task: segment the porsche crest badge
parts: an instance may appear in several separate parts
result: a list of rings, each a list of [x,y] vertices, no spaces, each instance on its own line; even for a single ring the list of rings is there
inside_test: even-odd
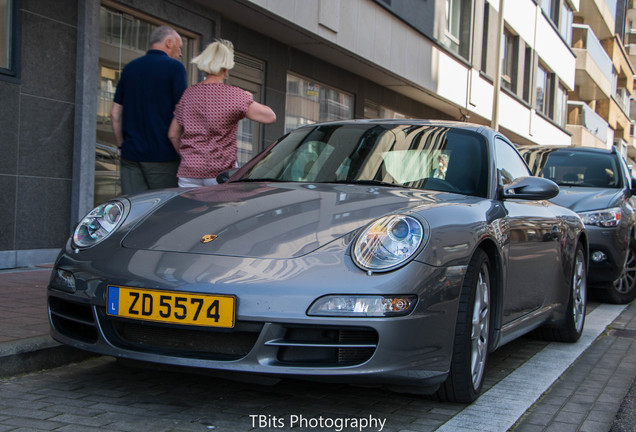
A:
[[[210,242],[214,240],[219,236],[217,235],[207,234],[202,237],[201,240],[202,243],[206,243]]]

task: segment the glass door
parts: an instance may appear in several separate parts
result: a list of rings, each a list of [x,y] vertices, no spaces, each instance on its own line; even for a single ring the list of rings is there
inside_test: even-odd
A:
[[[238,87],[251,93],[255,102],[263,103],[264,69],[264,62],[248,57],[242,54],[235,53],[235,67],[231,70],[228,78],[226,84]],[[248,119],[243,119],[239,124],[237,136],[238,144],[238,165],[242,166],[252,157],[262,150],[262,125]]]
[[[165,24],[150,17],[142,16],[131,11],[102,6],[100,12],[100,22],[97,103],[97,124],[95,166],[94,204],[98,205],[121,194],[119,166],[120,160],[120,152],[116,145],[111,125],[110,111],[121,72],[128,62],[145,54],[149,48],[149,35],[157,26]],[[183,41],[181,61],[186,68],[189,85],[195,80],[196,68],[190,63],[194,47],[198,42],[195,36],[178,29]]]

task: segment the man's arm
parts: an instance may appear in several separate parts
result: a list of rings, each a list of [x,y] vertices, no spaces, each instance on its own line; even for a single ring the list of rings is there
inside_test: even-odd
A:
[[[179,153],[180,141],[181,136],[183,132],[183,128],[178,122],[176,118],[173,118],[168,133],[168,137],[172,144],[176,152]]]
[[[119,148],[121,148],[123,143],[122,116],[123,110],[123,106],[117,103],[113,102],[110,113],[112,129],[114,134],[116,143]]]

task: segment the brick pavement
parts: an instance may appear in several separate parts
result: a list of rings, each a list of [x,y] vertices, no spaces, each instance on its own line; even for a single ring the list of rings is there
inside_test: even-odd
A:
[[[593,432],[636,432],[636,426],[633,422],[622,420],[621,413],[633,413],[633,398],[626,397],[636,374],[636,307],[632,304],[626,308],[614,322],[520,419],[510,430],[516,432],[588,431]],[[65,348],[52,341],[48,335],[45,291],[50,272],[50,264],[17,271],[0,271],[0,366],[6,366],[8,357],[23,365],[33,360],[36,356],[28,352],[39,350],[41,345],[33,349],[24,341],[46,342],[47,348],[57,346],[54,351],[59,354]],[[501,349],[506,356],[508,366],[525,362],[527,356],[512,344]],[[23,346],[24,351],[18,356],[7,353],[7,347]],[[531,351],[540,350],[543,342],[530,341],[525,344]],[[500,377],[492,371],[498,367],[493,363],[489,374],[494,384]],[[448,404],[447,409],[456,413],[462,410],[461,405]],[[68,353],[60,356],[60,363],[67,360],[78,353]],[[50,362],[51,350],[41,354]],[[33,371],[46,363],[35,361]],[[427,414],[426,421],[433,421],[431,413]],[[520,361],[510,363],[509,358],[516,358]],[[618,422],[614,420],[619,412]],[[445,413],[442,417],[453,414]],[[509,371],[501,371],[504,375]]]
[[[622,402],[636,378],[636,306],[633,302],[583,354],[551,387],[543,396],[517,423],[510,431],[517,432],[550,432],[569,431],[592,432],[636,432],[636,424],[626,424],[616,417]],[[625,406],[627,413],[632,411]]]
[[[47,335],[49,334],[46,301],[46,289],[52,265],[44,265],[16,271],[0,271],[0,343]]]

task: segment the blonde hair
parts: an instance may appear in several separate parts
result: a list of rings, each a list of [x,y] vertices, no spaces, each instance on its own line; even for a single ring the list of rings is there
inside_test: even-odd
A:
[[[195,64],[200,71],[213,75],[221,75],[223,69],[229,70],[234,67],[234,50],[232,42],[220,39],[214,42],[209,44],[202,53],[192,59],[191,63]]]

